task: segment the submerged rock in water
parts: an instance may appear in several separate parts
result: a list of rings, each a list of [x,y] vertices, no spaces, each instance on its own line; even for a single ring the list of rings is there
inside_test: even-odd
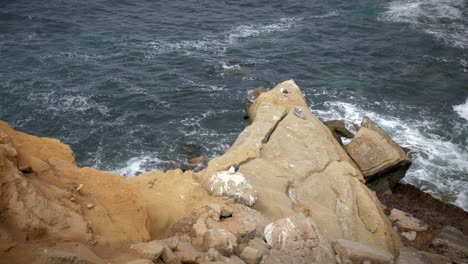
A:
[[[337,141],[341,144],[342,144],[342,140],[341,139],[342,137],[349,138],[353,138],[354,134],[352,133],[346,128],[344,120],[328,120],[330,121],[325,121],[323,122],[330,130]]]
[[[361,127],[351,142],[347,146],[346,150],[350,156],[359,167],[363,174],[367,185],[373,190],[380,194],[387,192],[391,192],[391,190],[405,175],[411,164],[411,160],[400,146],[391,139],[380,127],[367,117],[365,117],[362,122]]]

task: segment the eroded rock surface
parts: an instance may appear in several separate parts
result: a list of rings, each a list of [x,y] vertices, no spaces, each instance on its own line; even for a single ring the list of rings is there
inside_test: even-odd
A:
[[[451,257],[455,263],[468,263],[468,236],[464,235],[461,231],[453,227],[449,226],[445,226],[439,234],[432,240],[431,246],[434,250],[440,254]]]
[[[398,241],[394,236],[390,223],[386,218],[375,195],[363,184],[364,178],[359,170],[325,125],[310,111],[300,90],[293,81],[286,81],[267,92],[261,93],[248,110],[251,123],[239,136],[233,145],[225,154],[210,161],[206,169],[196,175],[202,183],[209,189],[209,179],[214,175],[238,163],[240,171],[259,194],[253,208],[275,219],[285,218],[299,213],[307,215],[316,223],[322,235],[330,241],[341,238],[358,241],[394,253],[398,251]],[[298,117],[295,111],[300,110],[304,117]],[[280,92],[281,88],[288,90],[287,94]]]
[[[406,155],[405,151],[386,134],[387,133],[366,116],[361,123],[361,127],[353,139],[348,145],[346,149],[352,159],[356,162],[363,174],[368,186],[379,194],[389,192],[404,176],[411,164],[411,159]]]
[[[339,258],[343,264],[365,263],[386,264],[394,264],[394,259],[393,255],[386,251],[381,250],[358,242],[340,239],[333,242],[333,247]]]
[[[395,208],[391,210],[391,215],[390,213],[389,219],[393,222],[400,228],[404,230],[423,231],[427,230],[428,226],[428,225],[423,222],[419,219],[416,218],[410,214]]]
[[[82,242],[99,251],[109,263],[146,262],[140,258],[156,263],[303,263],[335,263],[335,254],[331,241],[345,239],[391,255],[398,252],[399,245],[389,222],[383,213],[375,194],[366,187],[365,180],[358,167],[334,138],[329,129],[312,114],[300,90],[293,81],[287,81],[268,91],[260,94],[248,110],[251,122],[225,154],[210,161],[207,168],[199,173],[177,169],[164,172],[148,172],[129,179],[90,168],[77,168],[70,148],[56,140],[34,137],[15,131],[5,123],[0,122],[0,190],[1,197],[0,246],[9,259],[15,260],[32,246],[31,239],[45,244],[64,240]],[[65,261],[90,261],[66,249],[64,255]],[[35,254],[17,263],[30,263],[39,252],[34,250]],[[242,175],[242,181],[233,180],[225,174],[232,176]],[[230,166],[239,166],[238,171],[230,172]],[[221,194],[214,192],[227,185]]]

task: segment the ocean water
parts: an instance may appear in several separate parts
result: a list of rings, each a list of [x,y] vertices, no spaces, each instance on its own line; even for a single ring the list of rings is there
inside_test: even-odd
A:
[[[392,0],[354,1],[292,0],[246,1],[168,0],[148,1],[100,0],[87,2],[68,0],[37,1],[5,0],[0,2],[0,119],[7,121],[17,129],[36,135],[58,138],[73,147],[79,166],[89,166],[131,176],[152,169],[164,170],[186,165],[189,159],[198,156],[214,157],[222,154],[247,124],[243,118],[245,106],[250,103],[248,92],[258,86],[271,87],[284,80],[294,79],[304,92],[313,112],[323,119],[346,119],[350,128],[368,115],[381,126],[400,144],[410,149],[414,162],[404,181],[468,210],[468,3],[464,0]]]

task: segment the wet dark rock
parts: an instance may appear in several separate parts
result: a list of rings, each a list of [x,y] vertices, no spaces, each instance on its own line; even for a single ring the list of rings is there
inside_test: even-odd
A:
[[[328,120],[330,121],[325,121],[323,122],[330,130],[337,141],[342,145],[342,141],[341,139],[342,137],[349,138],[353,138],[354,136],[355,135],[346,128],[344,120]]]

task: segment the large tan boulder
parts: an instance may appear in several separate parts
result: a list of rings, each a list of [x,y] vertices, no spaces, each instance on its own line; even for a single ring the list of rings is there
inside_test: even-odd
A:
[[[252,123],[244,129],[230,149],[225,154],[210,161],[206,169],[196,175],[205,188],[209,188],[209,179],[218,172],[226,170],[231,166],[238,164],[239,170],[259,194],[253,208],[275,219],[285,218],[300,213],[307,215],[316,223],[320,232],[326,240],[331,241],[342,238],[361,242],[393,253],[397,252],[399,245],[389,222],[385,216],[374,193],[366,187],[362,173],[335,139],[330,131],[309,109],[301,91],[291,79],[280,84],[268,92],[261,93],[247,111]],[[281,88],[288,90],[288,94],[281,92]]]
[[[369,118],[365,117],[362,122],[361,127],[346,149],[348,153],[358,166],[363,174],[368,186],[379,194],[389,192],[404,176],[411,164],[411,160],[406,154],[403,149],[388,136],[383,129],[382,129]]]

